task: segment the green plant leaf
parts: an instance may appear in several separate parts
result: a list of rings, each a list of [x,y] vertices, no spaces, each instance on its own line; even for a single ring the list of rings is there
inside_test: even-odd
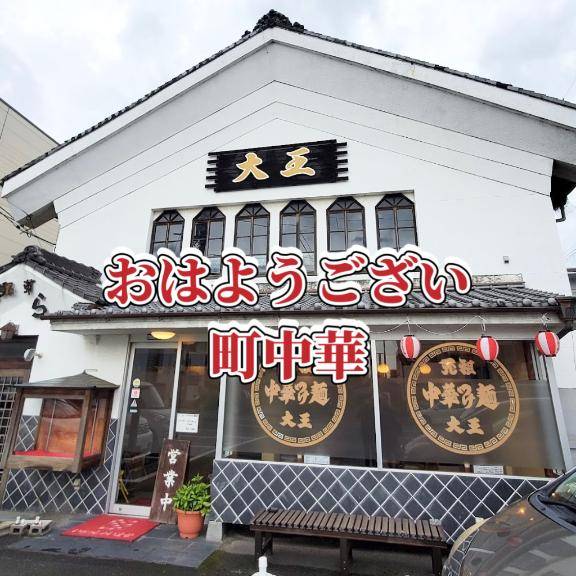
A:
[[[205,482],[201,475],[197,474],[188,482],[180,487],[175,493],[173,497],[173,505],[175,509],[183,511],[194,511],[199,512],[205,516],[210,512],[211,507],[210,488],[210,484]]]

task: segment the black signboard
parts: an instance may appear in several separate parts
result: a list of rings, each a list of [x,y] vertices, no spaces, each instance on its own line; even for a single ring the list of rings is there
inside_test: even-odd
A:
[[[209,153],[208,171],[206,188],[212,188],[217,192],[286,186],[327,183],[347,180],[347,152],[346,143],[340,143],[335,140],[322,141]]]

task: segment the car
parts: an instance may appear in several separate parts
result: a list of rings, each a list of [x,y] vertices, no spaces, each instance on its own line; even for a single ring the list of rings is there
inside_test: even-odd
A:
[[[443,570],[443,576],[576,576],[576,468],[569,472],[536,491],[526,498],[508,507],[488,520],[484,520],[469,528],[455,541]]]

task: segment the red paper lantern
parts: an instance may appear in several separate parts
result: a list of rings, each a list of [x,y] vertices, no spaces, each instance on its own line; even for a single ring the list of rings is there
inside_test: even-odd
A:
[[[499,351],[499,345],[496,339],[490,336],[482,335],[476,342],[477,353],[483,360],[488,361],[493,361],[497,358]]]
[[[417,358],[420,354],[421,346],[420,342],[415,336],[407,335],[403,336],[400,342],[400,349],[402,354],[405,358],[409,360],[413,360]]]
[[[548,357],[554,357],[558,354],[560,346],[560,342],[558,336],[554,333],[547,330],[543,330],[538,333],[535,338],[536,347],[541,354]]]

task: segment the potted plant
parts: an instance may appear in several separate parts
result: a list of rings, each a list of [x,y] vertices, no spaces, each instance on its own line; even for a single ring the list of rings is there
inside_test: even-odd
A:
[[[177,513],[178,526],[180,537],[189,539],[196,538],[200,533],[203,527],[204,518],[209,512],[211,508],[210,491],[210,485],[203,481],[203,477],[198,473],[188,482],[180,487],[175,493],[173,497],[173,506]]]

